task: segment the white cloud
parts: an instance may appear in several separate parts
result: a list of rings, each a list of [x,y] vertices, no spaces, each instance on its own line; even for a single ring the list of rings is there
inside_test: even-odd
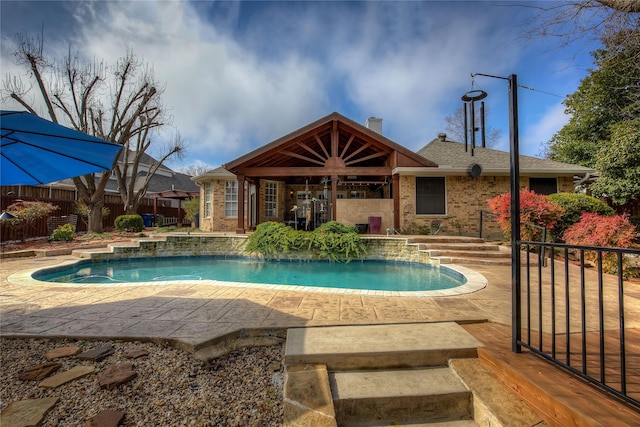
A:
[[[531,124],[527,127],[527,131],[521,135],[520,139],[521,143],[521,154],[532,155],[530,156],[540,157],[546,144],[558,130],[560,130],[568,121],[571,117],[564,113],[565,106],[559,103],[544,111],[544,114],[538,119],[536,123]]]
[[[147,1],[143,2],[82,2],[72,4],[77,23],[65,41],[49,47],[55,52],[65,52],[69,42],[89,57],[114,62],[130,48],[152,66],[157,80],[167,85],[162,99],[174,118],[173,126],[189,144],[187,164],[199,160],[218,166],[334,111],[338,111],[361,123],[369,116],[383,117],[383,134],[413,150],[421,147],[445,127],[445,116],[453,114],[460,105],[460,96],[471,88],[470,72],[479,72],[497,75],[534,71],[530,77],[568,85],[565,93],[573,92],[569,80],[548,73],[564,66],[545,58],[530,66],[532,48],[520,45],[517,23],[527,8],[489,6],[483,2],[281,2],[236,2],[221,3]],[[490,92],[491,116],[501,119],[493,128],[502,128],[507,139],[506,101],[507,89],[504,81],[484,78],[476,80],[479,87]],[[528,144],[558,130],[558,116],[550,110],[545,118],[537,120],[534,130],[520,128]],[[551,102],[546,101],[535,108],[543,112]],[[6,52],[3,38],[3,72]]]
[[[318,117],[326,111],[328,103],[323,88],[311,83],[322,80],[320,68],[316,63],[291,52],[281,61],[268,61],[260,58],[200,19],[184,2],[132,2],[124,5],[116,3],[104,10],[99,21],[87,21],[85,17],[96,15],[90,3],[81,12],[85,23],[81,30],[81,38],[76,41],[86,54],[105,59],[112,63],[130,48],[152,66],[157,80],[166,84],[163,100],[174,118],[174,125],[189,145],[189,156],[194,159],[229,161],[256,147],[255,143],[263,144],[306,123],[309,117]]]

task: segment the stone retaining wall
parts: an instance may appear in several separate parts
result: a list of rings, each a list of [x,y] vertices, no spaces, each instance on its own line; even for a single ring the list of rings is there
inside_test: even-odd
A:
[[[194,235],[186,236],[166,235],[161,238],[136,240],[130,243],[118,243],[109,245],[109,250],[103,251],[77,251],[78,256],[98,261],[105,259],[122,259],[160,257],[193,256],[245,256],[249,255],[244,251],[247,236],[232,235],[218,236],[200,236]],[[418,251],[418,245],[409,243],[409,238],[398,238],[362,237],[369,251],[364,259],[397,261],[420,262],[425,263],[429,261],[428,255]],[[311,259],[315,256],[310,253],[287,253],[280,257],[284,259]]]

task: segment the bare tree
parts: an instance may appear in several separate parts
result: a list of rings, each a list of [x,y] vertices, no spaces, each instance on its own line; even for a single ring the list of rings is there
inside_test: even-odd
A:
[[[528,38],[552,37],[560,39],[565,46],[578,41],[600,41],[613,36],[623,31],[630,37],[638,38],[640,29],[640,1],[636,0],[569,0],[560,2],[554,2],[547,6],[530,6],[539,10],[529,24]]]
[[[446,124],[446,133],[453,141],[463,142],[465,138],[465,125],[464,106],[462,105],[451,115],[445,117]],[[486,145],[490,147],[496,144],[502,133],[500,129],[495,129],[488,127],[485,128]],[[475,118],[475,127],[480,129],[480,119],[478,111]],[[488,114],[489,109],[485,106],[485,115]]]
[[[192,164],[185,166],[177,168],[176,170],[184,174],[194,177],[202,174],[214,168],[212,166],[200,161],[197,161]]]
[[[159,88],[146,64],[129,52],[112,66],[96,61],[85,61],[69,53],[59,64],[45,57],[42,37],[31,38],[24,35],[18,35],[18,48],[15,53],[16,63],[28,70],[29,86],[19,77],[9,75],[4,81],[3,98],[11,98],[31,112],[37,115],[38,105],[43,105],[50,120],[59,123],[59,116],[64,118],[64,124],[91,135],[122,145],[123,150],[113,166],[122,200],[128,213],[134,213],[146,191],[149,180],[161,163],[173,156],[180,156],[185,148],[182,140],[177,137],[167,144],[157,166],[151,168],[143,185],[137,182],[138,165],[146,150],[150,147],[158,129],[168,124],[169,120],[161,103],[163,89]],[[102,232],[102,211],[105,189],[112,172],[99,173],[73,178],[80,198],[88,207],[88,232]]]

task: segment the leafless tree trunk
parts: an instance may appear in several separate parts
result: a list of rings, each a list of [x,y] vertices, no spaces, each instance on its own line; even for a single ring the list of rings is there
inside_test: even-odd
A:
[[[178,138],[168,145],[158,164],[149,170],[145,184],[137,189],[136,181],[140,161],[151,144],[157,130],[167,124],[168,120],[160,100],[162,91],[154,80],[151,71],[130,51],[113,66],[98,62],[83,61],[69,52],[60,65],[45,59],[42,38],[29,38],[23,35],[18,38],[19,48],[15,54],[17,63],[28,69],[36,85],[28,86],[19,77],[9,76],[5,79],[3,96],[14,100],[32,113],[37,114],[37,105],[43,103],[50,120],[59,123],[58,116],[64,117],[64,124],[86,133],[124,146],[120,156],[114,163],[113,167],[118,183],[118,188],[127,213],[135,213],[140,201],[146,192],[148,181],[160,165],[171,156],[180,155],[184,149],[183,142]],[[88,232],[102,233],[102,212],[105,190],[112,173],[108,172],[80,176],[73,179],[80,198],[88,207]],[[131,148],[132,141],[136,146]]]
[[[446,123],[446,133],[452,141],[462,142],[464,141],[465,133],[465,125],[464,106],[460,106],[452,115],[445,117]],[[485,130],[486,142],[487,148],[495,145],[501,134],[501,130],[488,127]],[[480,128],[481,122],[478,110],[476,110],[475,125],[476,128]],[[485,107],[485,116],[489,111],[488,107]]]

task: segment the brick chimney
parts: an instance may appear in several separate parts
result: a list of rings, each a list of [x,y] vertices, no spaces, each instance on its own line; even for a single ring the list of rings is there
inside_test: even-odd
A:
[[[371,117],[366,120],[365,126],[369,129],[373,131],[382,135],[382,119],[380,118]]]

